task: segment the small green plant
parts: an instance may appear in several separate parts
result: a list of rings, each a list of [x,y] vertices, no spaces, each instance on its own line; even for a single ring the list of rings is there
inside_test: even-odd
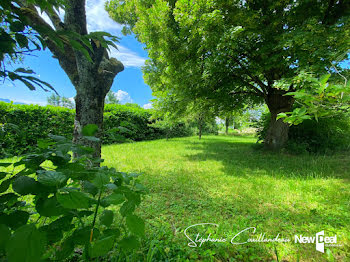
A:
[[[37,152],[25,156],[15,163],[0,163],[1,168],[13,166],[13,172],[0,172],[0,177],[2,181],[0,185],[0,258],[5,256],[8,261],[39,261],[43,259],[61,261],[71,256],[74,251],[79,254],[86,260],[103,256],[117,246],[122,249],[138,248],[139,238],[144,235],[144,221],[133,213],[141,201],[141,195],[147,191],[137,180],[138,174],[118,172],[113,168],[100,167],[101,159],[95,159],[91,158],[92,149],[73,144],[63,136],[50,136],[50,140],[39,141]],[[95,128],[91,125],[84,127],[83,132],[87,139],[98,139],[93,136]],[[78,156],[73,159],[72,155]],[[121,219],[116,223],[117,218]]]

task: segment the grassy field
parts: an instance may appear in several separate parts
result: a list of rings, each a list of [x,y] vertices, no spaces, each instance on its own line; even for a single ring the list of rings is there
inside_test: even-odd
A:
[[[121,171],[134,171],[142,174],[140,179],[149,191],[137,213],[146,220],[146,237],[139,252],[127,256],[130,261],[218,261],[350,261],[350,197],[349,176],[350,156],[346,154],[338,154],[330,156],[296,156],[284,154],[280,155],[257,150],[253,148],[256,139],[252,137],[224,136],[204,136],[200,141],[195,137],[105,146],[102,150],[106,165],[112,166]],[[325,247],[325,253],[317,252],[314,244],[294,243],[294,235],[300,235],[314,237],[316,233],[323,230],[327,236],[337,235],[337,247]],[[256,227],[255,235],[251,228],[234,239],[235,243],[246,241],[247,237],[256,238],[265,233],[265,238],[290,238],[290,242],[247,243],[240,245],[234,245],[230,243],[233,236],[248,227]],[[226,238],[226,242],[205,242],[199,247],[189,247],[190,240],[184,234],[185,228],[200,223],[216,223],[219,227],[212,225],[195,226],[186,231],[191,239],[200,238],[207,239],[209,233],[211,239]]]

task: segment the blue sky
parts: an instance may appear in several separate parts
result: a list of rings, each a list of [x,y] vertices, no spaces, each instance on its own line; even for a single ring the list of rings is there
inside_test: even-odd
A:
[[[108,14],[104,9],[104,4],[105,0],[87,0],[86,8],[89,31],[106,31],[121,38],[120,43],[117,44],[119,50],[111,50],[111,56],[115,57],[123,63],[125,67],[124,71],[118,74],[114,81],[111,89],[115,94],[121,103],[132,102],[139,104],[141,106],[150,107],[150,99],[152,99],[152,93],[150,87],[144,83],[141,68],[147,58],[147,51],[143,50],[143,45],[136,40],[134,36],[123,36],[121,33],[122,25],[118,24],[109,18]],[[22,64],[15,65],[15,67],[28,67],[35,71],[37,75],[40,79],[49,83],[54,87],[61,96],[70,97],[75,97],[75,90],[69,79],[59,65],[58,60],[53,58],[51,53],[48,49],[44,51],[33,52],[33,56],[26,56]],[[0,83],[0,98],[9,99],[16,102],[33,103],[45,105],[48,97],[52,92],[45,92],[39,88],[35,91],[31,91],[21,83],[17,81],[13,82],[7,81],[4,83]]]

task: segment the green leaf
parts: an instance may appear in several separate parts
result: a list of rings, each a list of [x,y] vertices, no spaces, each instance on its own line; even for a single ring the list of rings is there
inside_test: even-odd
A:
[[[33,178],[25,176],[22,176],[15,179],[12,185],[13,190],[17,193],[21,195],[26,195],[34,193],[39,189],[38,184],[38,182]]]
[[[137,216],[135,215],[128,215],[126,218],[126,222],[127,226],[132,233],[139,236],[143,236],[144,234],[145,225],[143,220]]]
[[[17,202],[18,196],[16,194],[12,193],[6,193],[8,194],[1,195],[0,198],[0,204],[5,203],[8,205],[6,206],[11,206],[15,203]]]
[[[139,205],[141,202],[141,197],[139,193],[134,192],[130,190],[129,190],[125,192],[124,193],[126,198],[130,201],[134,202],[136,204],[134,205]]]
[[[16,21],[11,23],[10,24],[10,30],[13,32],[20,32],[24,30],[25,28],[24,22],[23,24],[21,21]]]
[[[117,205],[122,203],[125,199],[125,197],[121,194],[114,193],[110,195],[109,195],[101,200],[105,202],[109,205]]]
[[[55,196],[53,196],[49,198],[39,198],[36,202],[36,209],[38,213],[42,216],[47,217],[58,216],[62,214],[66,213],[66,211],[57,200]]]
[[[130,215],[133,211],[134,213],[135,207],[135,203],[131,201],[127,201],[121,206],[120,211],[121,215],[125,217],[125,216]]]
[[[79,211],[77,215],[76,216],[80,217],[89,216],[93,214],[94,214],[94,212],[90,210],[82,210],[84,211]]]
[[[100,142],[100,139],[96,137],[92,136],[84,136],[84,138],[92,142]]]
[[[79,191],[70,188],[66,188],[64,189],[60,189],[57,194],[57,199],[58,201],[63,207],[71,209],[85,208],[89,208],[89,197],[87,196],[83,193]]]
[[[58,219],[57,219],[48,225],[49,228],[53,230],[55,229],[59,229],[63,231],[69,231],[69,230],[73,228],[71,227],[75,225],[71,224],[73,217],[72,215],[67,215],[62,217]]]
[[[14,163],[8,163],[0,162],[0,167],[7,167],[13,164]]]
[[[10,229],[5,225],[4,224],[0,224],[0,249],[4,249],[11,235]]]
[[[50,224],[39,228],[39,230],[45,231],[47,239],[50,244],[53,243],[60,241],[63,237],[63,231],[67,231],[71,230],[75,227],[72,223],[73,217],[72,215],[68,215],[60,218],[54,221]]]
[[[100,223],[108,227],[112,224],[114,215],[113,211],[109,210],[104,210],[100,217]]]
[[[108,189],[109,191],[113,191],[118,188],[117,187],[115,184],[110,183],[105,185],[106,189]]]
[[[140,245],[138,241],[135,236],[130,236],[126,237],[119,242],[120,247],[123,249],[131,250],[132,249],[137,249],[139,246]]]
[[[62,238],[63,240],[63,234],[62,230],[58,229],[52,229],[47,225],[46,225],[39,228],[40,231],[45,233],[46,239],[49,245],[50,245],[54,243],[59,242]]]
[[[73,238],[67,238],[62,244],[56,254],[56,259],[59,261],[63,261],[71,255],[74,250],[74,246],[75,244],[72,239]]]
[[[36,90],[34,85],[32,84],[28,81],[22,78],[19,78],[19,80],[23,82],[29,89],[33,91],[34,90]]]
[[[87,227],[80,228],[74,231],[71,237],[75,244],[79,244],[83,245],[90,242],[91,227],[89,226],[85,226]],[[99,235],[100,234],[98,230],[98,229],[95,228],[93,232],[93,239],[96,239]]]
[[[0,193],[2,193],[6,191],[8,190],[6,189],[8,189],[10,185],[12,180],[10,179],[8,179],[4,181],[0,184]]]
[[[86,181],[86,180],[82,182],[82,190],[85,192],[90,194],[94,196],[98,193],[98,188],[93,184],[88,181]]]
[[[112,249],[114,245],[115,237],[113,236],[109,236],[105,238],[104,238],[93,243],[89,253],[91,258],[94,258],[105,255],[106,254]]]
[[[9,173],[5,172],[0,172],[0,180],[4,179]]]
[[[40,261],[42,255],[46,249],[46,242],[44,233],[40,232],[33,224],[28,224],[30,225],[25,225],[17,229],[14,233],[10,238],[7,245],[6,250],[7,257],[9,262],[33,262]]]
[[[115,238],[119,237],[121,233],[119,229],[111,229],[109,228],[103,231],[103,236],[105,237],[110,236],[114,236]]]
[[[89,124],[85,126],[84,127],[82,130],[82,134],[85,136],[94,136],[98,130],[98,126],[94,124]]]
[[[99,173],[96,173],[94,180],[92,182],[95,186],[101,189],[105,185],[109,183],[110,182],[110,178],[109,175],[102,172],[97,172]]]
[[[18,72],[22,73],[31,74],[36,73],[32,70],[23,68],[18,68],[13,72]]]
[[[15,36],[15,38],[18,44],[21,48],[28,48],[28,38],[25,36],[19,33],[16,33]]]
[[[328,79],[330,78],[331,74],[326,74],[322,76],[321,75],[320,82],[322,84],[323,84],[327,83]]]
[[[46,186],[52,186],[56,187],[60,186],[66,182],[67,180],[66,176],[61,173],[61,172],[52,171],[48,171],[44,170],[46,171],[38,171],[38,182]]]

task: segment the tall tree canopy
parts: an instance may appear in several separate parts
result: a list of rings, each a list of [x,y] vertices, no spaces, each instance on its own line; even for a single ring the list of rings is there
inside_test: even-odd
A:
[[[144,70],[146,80],[155,92],[165,92],[169,95],[181,94],[193,98],[203,96],[212,99],[216,104],[244,102],[248,100],[265,101],[271,113],[271,123],[264,143],[269,147],[275,149],[281,148],[288,140],[288,124],[277,118],[278,113],[291,111],[295,99],[285,94],[296,89],[292,82],[288,86],[279,83],[291,79],[303,71],[310,71],[319,75],[332,71],[332,65],[341,71],[340,62],[348,52],[350,27],[349,18],[350,2],[345,0],[335,1],[324,1],[314,0],[306,1],[284,0],[246,0],[223,1],[219,0],[200,0],[196,1],[184,0],[133,0],[129,1],[111,0],[106,9],[117,22],[127,24],[124,33],[134,32],[140,41],[146,44],[150,58]]]
[[[101,150],[101,145],[100,141],[85,138],[82,133],[83,127],[89,124],[94,124],[98,126],[99,130],[97,137],[101,133],[103,121],[103,110],[106,95],[110,89],[116,75],[124,69],[122,63],[114,58],[110,58],[107,51],[110,45],[115,46],[114,42],[118,39],[105,32],[88,32],[85,7],[85,0],[48,1],[36,1],[32,0],[24,1],[6,1],[3,12],[15,14],[19,21],[24,21],[23,23],[36,31],[40,36],[39,40],[41,41],[43,46],[48,47],[53,54],[54,58],[58,59],[60,65],[70,79],[75,88],[77,93],[75,98],[76,112],[74,134],[74,142],[90,146],[95,149],[94,156],[100,156]],[[53,26],[52,28],[41,16],[41,12],[46,13]],[[64,8],[64,19],[61,19],[57,10],[59,6]],[[53,5],[52,3],[62,2],[65,5]]]

